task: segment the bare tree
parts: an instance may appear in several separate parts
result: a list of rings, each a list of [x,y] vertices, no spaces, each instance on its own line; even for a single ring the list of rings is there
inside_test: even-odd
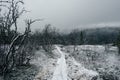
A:
[[[1,8],[2,6],[1,11],[0,20],[1,18],[0,24],[2,27],[1,26],[2,30],[3,33],[5,34],[3,35],[7,37],[7,40],[9,37],[9,42],[12,42],[10,40],[14,39],[17,35],[16,32],[17,34],[17,21],[19,18],[25,11],[24,7],[21,6],[25,3],[21,0],[2,0],[1,3]],[[15,26],[14,33],[15,34],[12,33],[11,32],[11,27],[14,26]],[[4,40],[5,42],[5,37],[3,38]],[[12,36],[10,35],[12,34]]]
[[[55,30],[56,29],[51,28],[51,25],[49,24],[47,24],[43,30],[42,33],[42,40],[43,44],[42,45],[43,49],[47,52],[52,53],[53,42],[53,38],[55,33],[54,34]]]
[[[3,37],[2,38],[4,42],[4,43],[1,44],[5,45],[7,43],[8,45],[8,47],[7,51],[5,51],[1,54],[4,54],[4,58],[3,56],[4,60],[2,65],[1,64],[0,66],[2,66],[2,68],[1,70],[3,71],[1,71],[4,76],[5,76],[6,73],[10,71],[15,67],[17,63],[17,59],[22,58],[18,56],[21,56],[18,54],[20,50],[21,50],[24,45],[24,42],[28,36],[31,31],[31,29],[30,28],[33,23],[37,21],[40,21],[40,19],[32,20],[30,19],[25,21],[25,22],[27,26],[24,32],[25,33],[16,33],[18,32],[17,29],[18,25],[17,27],[17,21],[21,15],[25,12],[24,8],[21,9],[21,5],[20,7],[21,3],[23,6],[24,2],[21,0],[3,0],[1,1],[0,2],[1,4],[2,2],[1,7],[2,7],[0,11],[1,11],[0,16],[0,31]],[[13,34],[11,28],[13,26],[15,26],[15,30],[14,28],[13,32],[14,30]],[[26,63],[28,64],[29,63],[29,59],[28,58]],[[5,40],[7,39],[10,42],[8,43]],[[11,34],[11,32],[12,33],[12,37]],[[17,42],[17,47],[16,45]],[[23,55],[22,57],[24,57]]]
[[[30,29],[32,23],[36,22],[37,20],[26,20],[26,22],[28,24],[25,31],[24,34],[18,34],[12,41],[9,48],[7,54],[6,55],[5,65],[3,70],[3,73],[6,73],[7,71],[11,70],[14,66],[16,64],[15,62],[16,62],[16,55],[18,55],[18,51],[22,48],[22,44],[24,46],[23,44],[27,37],[28,37],[28,35],[32,31]],[[17,45],[17,49],[15,44],[19,38],[20,40],[19,44]],[[27,64],[29,63],[29,59],[27,59],[27,62],[26,62]],[[18,56],[19,58],[23,58],[25,56],[19,57],[20,55]],[[21,60],[19,64],[21,65],[21,64],[23,64],[23,62],[21,63]],[[24,54],[24,53],[21,53]],[[21,39],[20,38],[21,38]],[[12,60],[11,60],[12,59]]]
[[[74,44],[73,48],[73,52],[76,51],[77,46],[79,43],[79,38],[80,38],[79,34],[79,30],[78,29],[74,29],[69,35],[70,41],[73,46]]]

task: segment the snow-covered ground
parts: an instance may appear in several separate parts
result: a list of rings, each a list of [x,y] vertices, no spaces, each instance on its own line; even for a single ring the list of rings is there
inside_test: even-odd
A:
[[[60,49],[60,47],[56,46],[56,48],[58,52],[61,56],[62,57],[58,59],[56,68],[54,72],[52,80],[67,80],[67,68],[66,64],[65,55]]]
[[[64,49],[65,48],[61,48],[60,46],[55,45],[55,50],[53,51],[55,55],[56,54],[60,57],[54,58],[48,58],[48,60],[41,60],[41,57],[40,60],[37,54],[36,54],[38,58],[38,60],[34,59],[36,60],[31,63],[37,64],[37,66],[44,62],[42,70],[41,69],[37,75],[36,74],[35,80],[90,80],[95,77],[97,78],[99,75],[96,71],[90,70],[86,68],[81,64],[77,62],[74,58],[75,57],[70,56],[70,54],[63,51]],[[46,59],[44,54],[43,58]]]
[[[61,54],[61,58],[59,58],[57,63],[58,67],[57,65],[56,68],[54,72],[52,80],[76,80],[74,79],[79,80],[90,80],[94,77],[100,76],[99,75],[97,72],[90,70],[87,69],[75,60],[72,56],[70,58],[69,53],[64,53],[66,52],[61,51],[61,48],[57,46],[56,45],[56,49],[57,49],[59,54]],[[67,58],[65,58],[66,55]]]
[[[80,45],[82,46],[77,46],[75,52],[73,47],[75,46],[65,46],[65,49],[64,50],[69,53],[73,58],[74,56],[75,61],[79,62],[81,65],[90,70],[92,70],[98,72],[101,79],[102,80],[119,80],[120,78],[120,54],[119,56],[117,48],[112,46],[96,45]]]
[[[19,78],[13,78],[14,76],[10,79],[13,80],[106,80],[102,78],[108,78],[114,76],[115,79],[112,78],[107,80],[119,80],[118,78],[120,77],[120,55],[118,55],[116,47],[99,45],[85,45],[77,46],[75,52],[74,50],[74,46],[65,46],[55,45],[54,47],[53,54],[49,54],[45,52],[45,51],[41,49],[35,52],[35,55],[31,61],[31,64],[33,67],[28,68],[23,71],[20,70],[19,72],[21,72],[18,74],[16,73]],[[117,76],[117,78],[115,77]]]

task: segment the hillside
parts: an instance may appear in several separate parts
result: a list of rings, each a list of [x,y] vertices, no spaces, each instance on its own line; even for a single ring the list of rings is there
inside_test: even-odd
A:
[[[70,46],[55,45],[54,47],[53,54],[49,55],[46,53],[41,49],[37,51],[36,51],[35,55],[31,61],[30,60],[31,66],[25,69],[21,67],[21,68],[14,71],[8,77],[7,75],[7,79],[12,80],[107,80],[119,80],[120,78],[120,55],[118,55],[117,50],[117,48],[112,46],[92,45],[85,45],[77,46],[75,52],[74,50],[74,46],[68,45]]]
[[[86,34],[86,39],[85,43],[88,44],[103,44],[114,43],[117,39],[119,34],[120,28],[118,27],[113,28],[115,27],[105,27],[103,28],[98,28],[88,29],[84,30]]]

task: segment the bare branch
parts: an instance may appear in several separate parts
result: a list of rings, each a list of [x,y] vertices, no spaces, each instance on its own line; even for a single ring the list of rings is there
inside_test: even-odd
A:
[[[6,0],[7,1],[3,1],[1,0],[0,3],[10,3],[10,2]]]
[[[37,19],[33,20],[31,19],[27,19],[29,20],[25,20],[25,22],[27,26],[26,31],[30,32],[31,31],[30,28],[31,24],[32,24],[37,21],[42,21],[44,19]]]

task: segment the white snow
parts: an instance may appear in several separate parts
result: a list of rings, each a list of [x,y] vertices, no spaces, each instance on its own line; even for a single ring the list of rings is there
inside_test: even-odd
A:
[[[48,57],[48,54],[43,50],[42,49],[35,52],[35,55],[31,61],[30,65],[31,64],[37,66],[34,68],[37,68],[36,71],[34,80],[90,80],[97,77],[98,79],[96,80],[101,80],[103,79],[99,79],[100,72],[106,72],[107,70],[107,73],[112,72],[117,75],[119,76],[119,70],[116,70],[117,68],[119,69],[120,59],[118,55],[117,57],[117,48],[112,46],[107,48],[109,49],[106,52],[105,47],[107,46],[101,45],[83,45],[79,46],[78,44],[76,52],[73,53],[73,46],[65,46],[61,48],[60,45],[55,45],[55,49],[51,52],[53,52],[52,56],[54,57]],[[92,56],[94,56],[96,57],[95,60],[92,61]],[[1,78],[0,76],[0,80],[2,80]],[[95,67],[96,69],[93,68]],[[96,70],[97,69],[99,70]]]
[[[65,68],[67,68],[66,64],[65,55],[60,49],[57,45],[56,48],[59,54],[61,54],[61,58],[59,58],[57,62],[57,66],[54,72],[52,80],[67,80],[67,69]]]
[[[38,50],[35,54],[35,58],[31,61],[31,65],[32,64],[36,65],[39,69],[37,74],[35,75],[35,79],[33,80],[47,80],[45,79],[50,80],[51,80],[53,72],[55,67],[56,59],[50,58],[47,57],[44,51],[39,50],[39,52]]]
[[[90,64],[84,64],[82,63],[85,62],[87,63],[86,60],[81,60],[85,58],[85,59],[90,58],[86,56],[87,52],[94,56],[95,55],[99,55],[100,59],[102,59],[107,62],[104,62],[105,64],[102,66],[105,67],[107,66],[103,66],[106,65],[110,66],[110,67],[116,63],[118,63],[115,55],[113,50],[115,49],[116,52],[116,48],[111,47],[110,50],[111,50],[111,54],[110,52],[106,53],[105,51],[105,47],[104,46],[100,46],[86,45],[78,46],[78,52],[74,53],[74,55],[71,54],[72,50],[72,47],[70,46],[68,46],[68,50],[71,50],[67,52],[67,49],[64,47],[61,48],[59,45],[55,45],[55,49],[53,51],[53,56],[56,58],[49,58],[44,55],[43,56],[44,52],[42,52],[40,56],[39,52],[40,54],[39,50],[37,55],[38,59],[32,62],[35,64],[38,66],[38,65],[42,66],[42,70],[39,71],[38,75],[36,75],[36,79],[34,80],[90,80],[94,78],[98,78],[98,80],[99,80],[99,72],[98,72],[94,69],[91,68],[92,66],[94,67],[92,63],[93,62],[87,62]],[[103,63],[102,62],[102,60],[101,63],[100,63],[99,59],[96,60],[98,60],[97,62],[101,64]],[[86,65],[87,65],[89,66],[87,67]],[[107,58],[105,59],[103,58]],[[100,64],[98,64],[96,64],[98,65]],[[91,67],[89,67],[90,65]],[[87,50],[89,51],[86,51]],[[108,56],[109,55],[111,56]],[[75,57],[76,56],[78,57]],[[91,61],[91,58],[90,59]]]
[[[61,58],[59,58],[57,62],[57,66],[54,72],[52,80],[73,80],[73,79],[77,80],[75,79],[80,80],[90,80],[94,77],[100,75],[96,72],[91,70],[86,69],[83,65],[82,67],[82,64],[78,63],[73,57],[68,55],[70,53],[66,53],[62,51],[61,52],[61,48],[57,46],[56,45],[57,53],[61,54]],[[67,58],[68,59],[65,58],[66,56]]]
[[[82,64],[78,63],[73,57],[69,57],[67,61],[68,63],[68,72],[69,70],[68,75],[70,79],[69,80],[73,79],[80,80],[90,80],[94,77],[97,77],[99,74],[95,71],[86,69],[83,65],[82,67]]]

